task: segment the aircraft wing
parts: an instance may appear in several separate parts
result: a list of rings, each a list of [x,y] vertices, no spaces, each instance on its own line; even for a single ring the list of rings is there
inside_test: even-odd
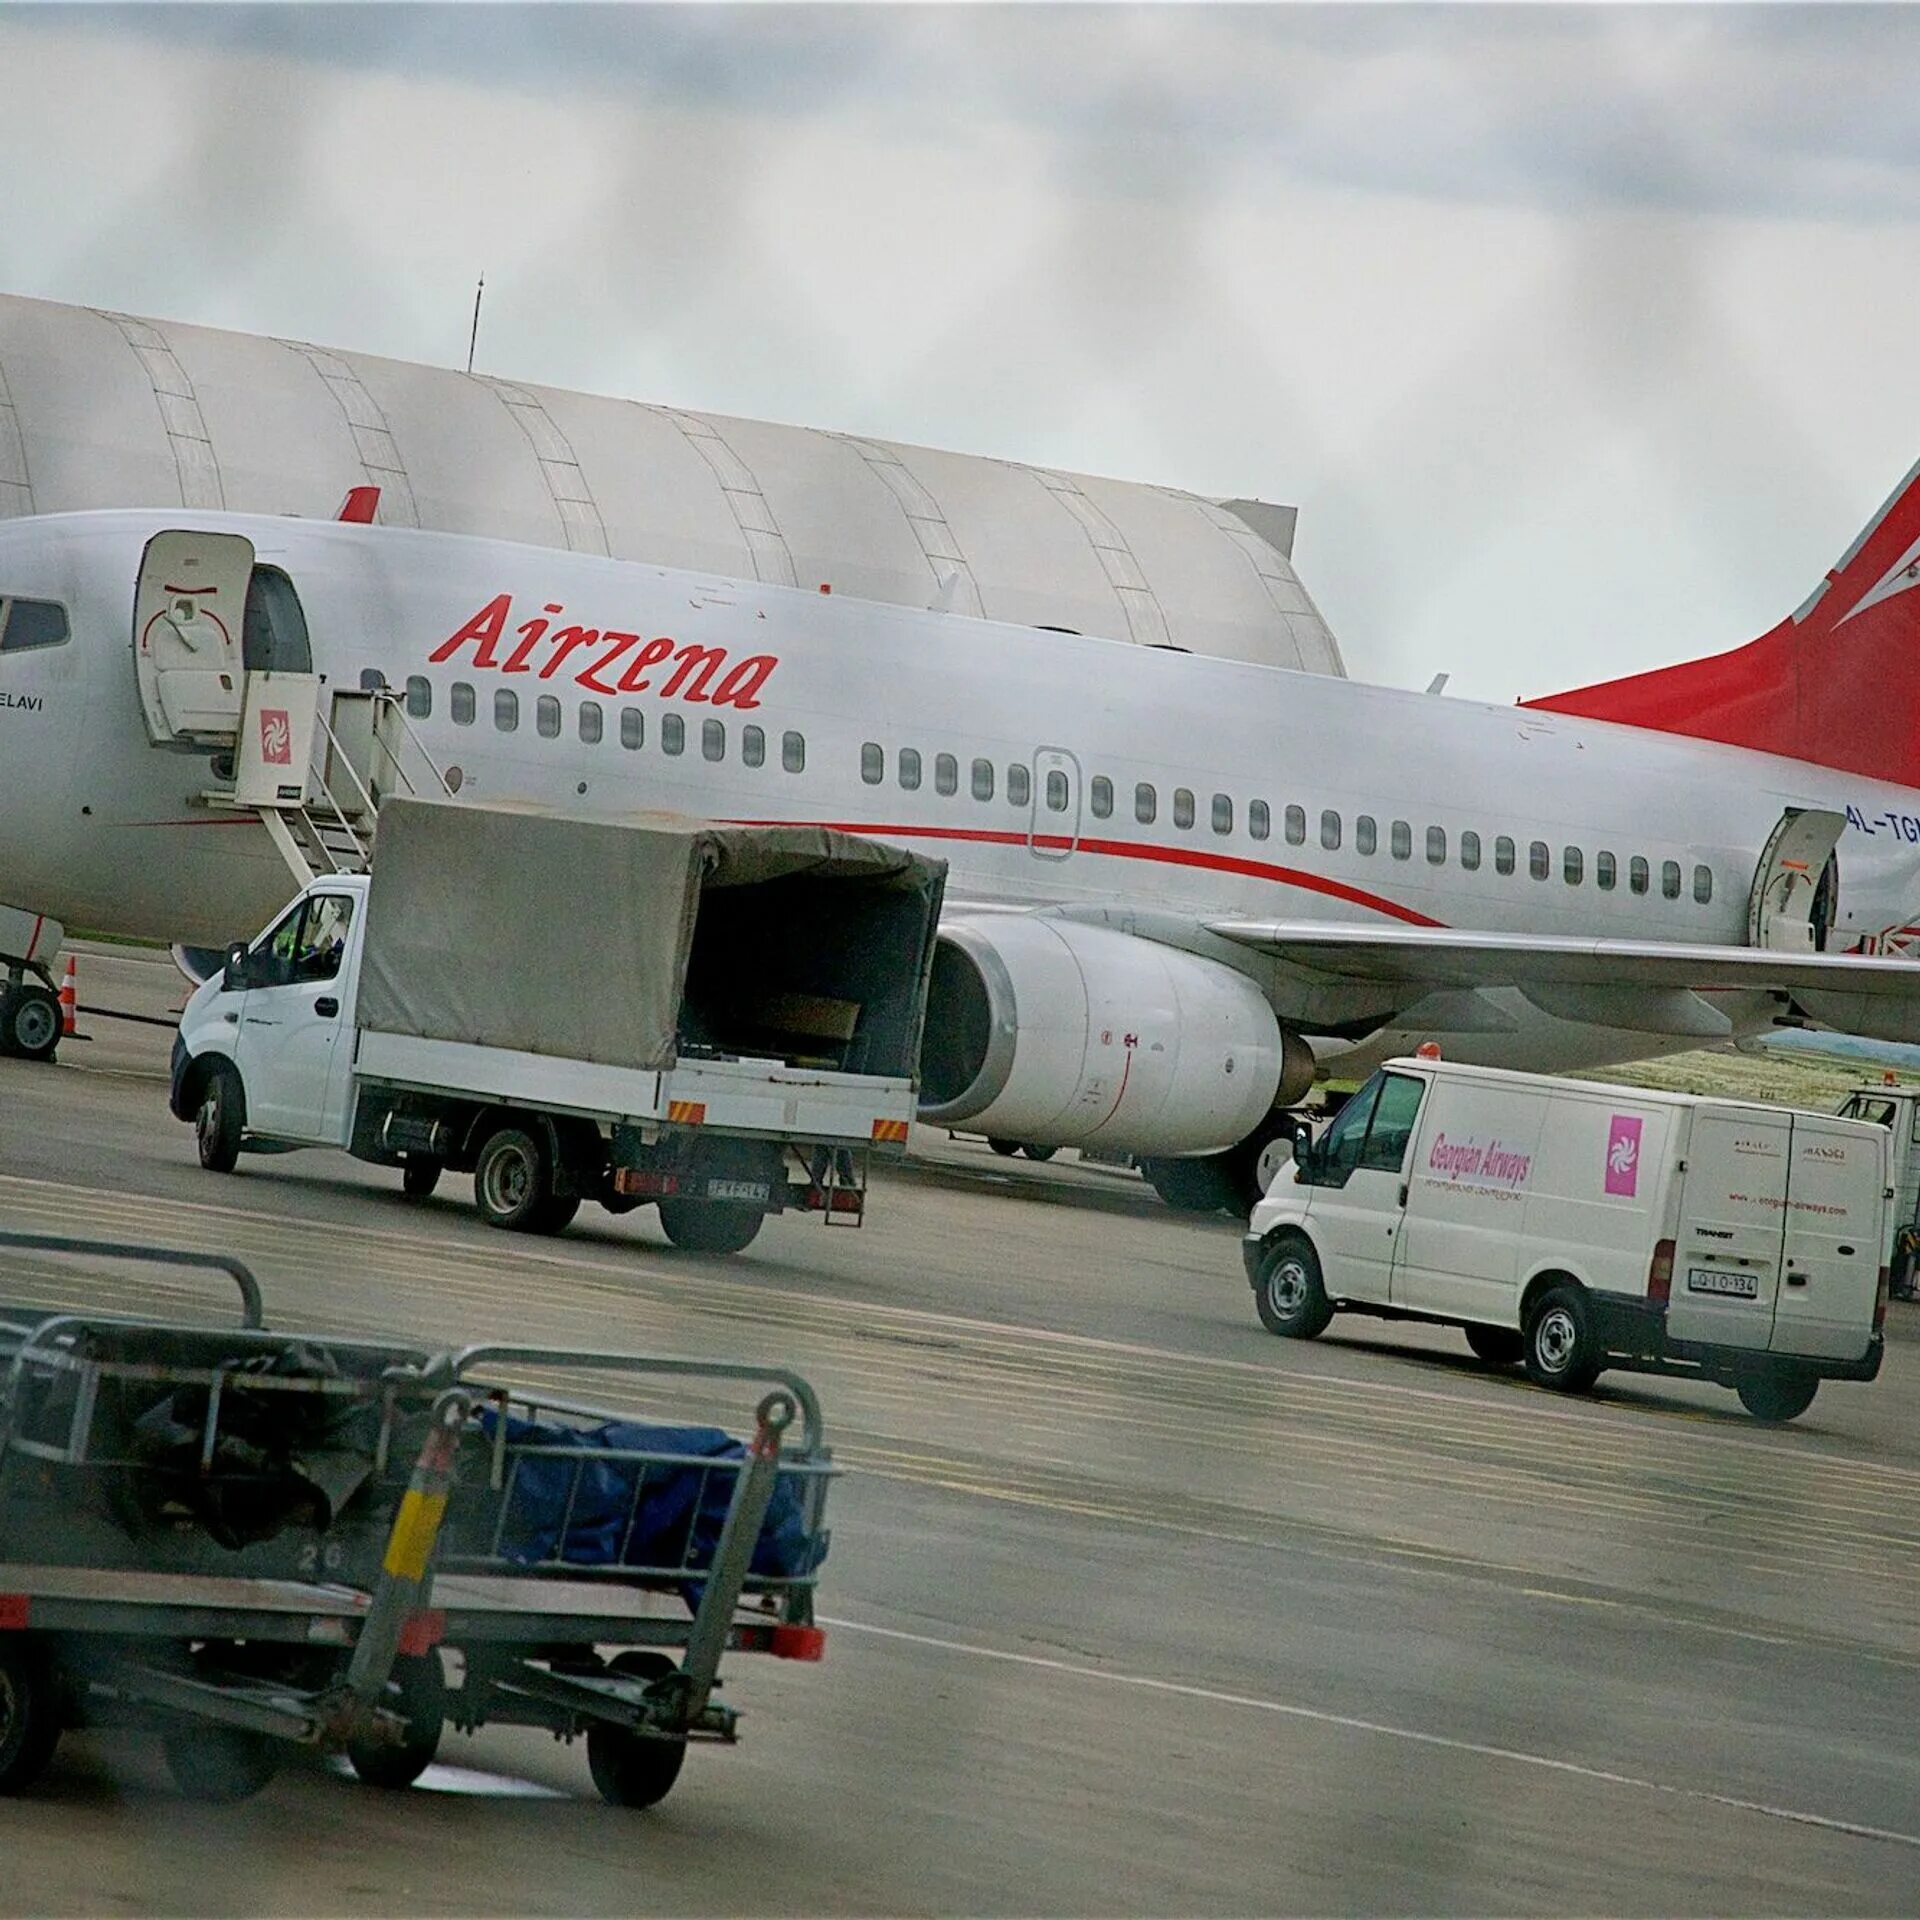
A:
[[[1423,996],[1493,988],[1515,988],[1548,1014],[1634,1030],[1715,1037],[1730,1031],[1730,1021],[1704,996],[1763,993],[1786,997],[1802,1015],[1838,1030],[1890,1039],[1920,1039],[1920,964],[1904,959],[1782,951],[1767,948],[1433,929],[1224,919],[1207,923],[1207,931],[1315,975],[1406,993],[1408,1007]]]

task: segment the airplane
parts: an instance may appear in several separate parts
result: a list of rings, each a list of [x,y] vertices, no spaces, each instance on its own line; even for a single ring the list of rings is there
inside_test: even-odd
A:
[[[952,869],[922,1048],[922,1118],[1004,1141],[1130,1153],[1172,1205],[1234,1208],[1253,1192],[1316,1078],[1353,1075],[1432,1039],[1456,1059],[1560,1071],[1814,1024],[1906,1042],[1920,1031],[1920,468],[1915,468],[1805,605],[1758,642],[1713,659],[1510,708],[1078,636],[901,607],[462,535],[182,509],[59,514],[0,522],[0,959],[11,974],[0,1044],[43,1054],[49,922],[215,947],[266,922],[288,895],[288,868],[328,857],[312,790],[387,780],[408,755],[458,798],[611,813],[658,807],[734,821],[821,822],[945,854]]]

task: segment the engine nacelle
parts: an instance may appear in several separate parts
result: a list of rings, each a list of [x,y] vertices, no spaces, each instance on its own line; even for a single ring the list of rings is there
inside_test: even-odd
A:
[[[1249,978],[1214,961],[1109,928],[1041,917],[1009,915],[943,926],[935,956],[921,1063],[921,1119],[1035,1144],[1088,1144],[1156,1157],[1214,1152],[1245,1139],[1272,1109],[1283,1083],[1311,1077],[1312,1060],[1297,1036],[1283,1033],[1265,996]]]

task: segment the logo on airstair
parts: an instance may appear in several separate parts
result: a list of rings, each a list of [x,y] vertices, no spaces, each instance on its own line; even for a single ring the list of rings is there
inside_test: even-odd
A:
[[[287,710],[263,709],[259,715],[262,758],[269,765],[290,765],[292,756],[292,731]]]

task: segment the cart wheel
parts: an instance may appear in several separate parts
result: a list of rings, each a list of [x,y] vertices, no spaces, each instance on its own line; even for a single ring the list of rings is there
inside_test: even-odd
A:
[[[403,1168],[403,1191],[407,1197],[424,1198],[432,1196],[443,1170],[440,1161],[428,1158],[408,1159]]]
[[[663,1200],[658,1204],[662,1227],[671,1243],[685,1250],[726,1254],[742,1251],[758,1234],[763,1216],[754,1206],[728,1202]]]
[[[10,1637],[0,1643],[0,1794],[16,1794],[31,1786],[49,1764],[60,1736],[59,1691],[50,1661],[32,1641]]]
[[[210,1804],[233,1804],[252,1798],[266,1787],[277,1772],[280,1758],[277,1743],[268,1736],[220,1726],[180,1728],[163,1736],[163,1751],[169,1772],[182,1796]]]
[[[594,1726],[587,1733],[587,1757],[594,1784],[608,1804],[632,1808],[647,1808],[663,1800],[678,1778],[686,1754],[686,1742],[643,1737],[620,1727]],[[634,1651],[617,1655],[609,1664],[609,1674],[649,1682],[675,1672],[674,1662],[661,1654]]]
[[[399,1657],[393,1668],[391,1684],[397,1700],[390,1694],[386,1704],[400,1713],[407,1726],[400,1743],[350,1742],[346,1754],[358,1777],[367,1784],[389,1790],[410,1787],[433,1762],[443,1730],[446,1688],[438,1654]]]

